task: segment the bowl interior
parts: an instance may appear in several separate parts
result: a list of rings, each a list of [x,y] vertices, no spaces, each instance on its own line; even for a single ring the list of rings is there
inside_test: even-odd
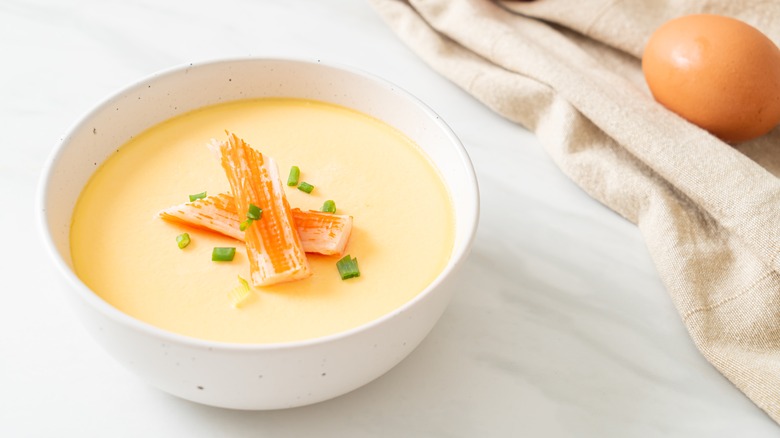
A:
[[[71,217],[79,195],[93,173],[112,153],[135,135],[169,118],[208,105],[242,99],[264,97],[289,97],[319,100],[345,106],[375,117],[403,132],[420,146],[435,164],[449,189],[455,211],[456,233],[452,256],[442,275],[446,275],[467,253],[476,227],[479,207],[476,179],[468,157],[458,139],[437,115],[421,102],[393,85],[369,75],[345,68],[294,60],[262,59],[241,59],[215,62],[173,69],[153,76],[125,89],[96,108],[72,128],[50,159],[45,170],[39,198],[44,239],[52,251],[55,260],[71,280],[80,283],[72,271],[69,242]]]

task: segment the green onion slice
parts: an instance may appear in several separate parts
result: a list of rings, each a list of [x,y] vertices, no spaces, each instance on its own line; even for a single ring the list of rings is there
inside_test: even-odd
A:
[[[326,200],[323,204],[320,210],[323,212],[331,213],[335,213],[336,211],[336,205],[334,201],[332,200]]]
[[[298,189],[302,191],[307,193],[311,193],[314,188],[314,186],[306,182],[302,182],[298,185]]]
[[[254,221],[255,220],[259,220],[262,216],[263,210],[257,206],[253,204],[250,204],[247,214],[247,219]]]
[[[298,166],[292,166],[289,173],[287,184],[289,186],[294,186],[298,185],[299,178],[300,174],[300,170]]]
[[[212,261],[232,261],[235,255],[236,249],[235,247],[214,247],[212,254]]]
[[[358,267],[358,263],[356,258],[351,258],[350,255],[346,255],[336,263],[336,265],[342,280],[344,280],[360,276],[360,272]]]
[[[205,191],[197,194],[193,194],[189,195],[189,201],[192,202],[196,201],[196,200],[205,198],[207,196],[207,192]]]
[[[176,237],[176,241],[179,248],[182,249],[186,247],[190,244],[191,240],[189,235],[188,233],[184,233],[177,236]]]
[[[247,281],[238,275],[238,278],[240,285],[228,292],[228,298],[231,302],[234,308],[239,308],[244,301],[250,296],[251,289]]]
[[[244,231],[250,226],[253,221],[252,219],[248,219],[240,223],[240,231]]]

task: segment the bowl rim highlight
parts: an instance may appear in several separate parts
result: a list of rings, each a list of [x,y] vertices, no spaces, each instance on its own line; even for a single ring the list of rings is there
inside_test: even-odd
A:
[[[90,307],[114,322],[131,329],[161,340],[202,349],[232,352],[245,352],[295,349],[324,344],[364,332],[404,312],[426,297],[450,275],[465,262],[473,244],[479,220],[479,194],[478,183],[472,162],[465,148],[452,129],[430,107],[408,91],[374,74],[342,64],[291,58],[267,57],[233,57],[178,65],[149,74],[111,93],[88,111],[78,117],[50,152],[42,169],[36,195],[36,224],[46,252],[73,291]],[[103,111],[124,94],[142,85],[168,76],[177,75],[192,69],[205,68],[219,64],[238,64],[258,61],[300,64],[305,68],[318,65],[365,78],[377,85],[398,94],[407,102],[423,112],[445,136],[459,159],[458,166],[463,168],[466,185],[472,191],[465,197],[471,204],[464,214],[455,214],[456,226],[459,221],[467,224],[466,238],[460,244],[454,243],[448,262],[431,283],[403,305],[371,321],[337,333],[302,340],[272,343],[234,343],[202,339],[171,332],[134,318],[117,309],[105,301],[82,282],[60,253],[54,241],[46,211],[49,199],[52,174],[67,148],[73,147],[69,140],[75,133],[83,129],[94,116]],[[452,189],[448,183],[443,182],[452,196]],[[192,110],[182,110],[177,115],[186,113]]]

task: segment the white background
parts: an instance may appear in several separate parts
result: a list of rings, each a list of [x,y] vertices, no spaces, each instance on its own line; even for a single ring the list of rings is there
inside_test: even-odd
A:
[[[636,227],[593,200],[558,171],[532,134],[496,115],[428,68],[387,27],[364,0],[79,1],[1,0],[0,13],[0,152],[0,436],[200,436],[349,437],[386,436],[500,437],[504,436],[589,437],[779,436],[780,428],[702,358],[688,336],[659,279]],[[418,96],[445,119],[465,144],[474,163],[481,186],[482,217],[473,252],[459,278],[455,299],[425,342],[400,365],[367,386],[339,398],[308,407],[280,411],[244,412],[212,408],[177,399],[150,387],[119,366],[91,340],[66,304],[57,274],[42,250],[35,219],[35,198],[42,165],[66,130],[91,108],[121,88],[155,72],[188,63],[236,56],[287,57],[343,64],[381,76]]]

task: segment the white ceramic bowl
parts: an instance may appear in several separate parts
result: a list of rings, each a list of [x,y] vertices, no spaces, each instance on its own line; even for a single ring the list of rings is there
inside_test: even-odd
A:
[[[476,229],[479,208],[477,182],[469,158],[456,136],[431,109],[398,87],[364,73],[318,63],[276,59],[236,59],[177,68],[151,76],[117,93],[80,120],[57,146],[45,168],[38,199],[38,209],[43,237],[50,256],[65,280],[67,295],[87,329],[118,361],[156,387],[183,398],[209,405],[241,409],[272,409],[299,406],[333,398],[364,385],[394,367],[422,341],[443,312],[453,293],[448,281],[467,256]],[[171,117],[207,105],[239,99],[268,96],[309,98],[344,105],[382,120],[405,133],[427,153],[439,169],[452,196],[456,219],[456,239],[449,263],[432,284],[411,301],[386,316],[342,333],[304,341],[275,344],[231,344],[201,340],[167,332],[123,314],[96,295],[73,272],[70,258],[69,235],[72,213],[79,194],[97,167],[132,136]]]

